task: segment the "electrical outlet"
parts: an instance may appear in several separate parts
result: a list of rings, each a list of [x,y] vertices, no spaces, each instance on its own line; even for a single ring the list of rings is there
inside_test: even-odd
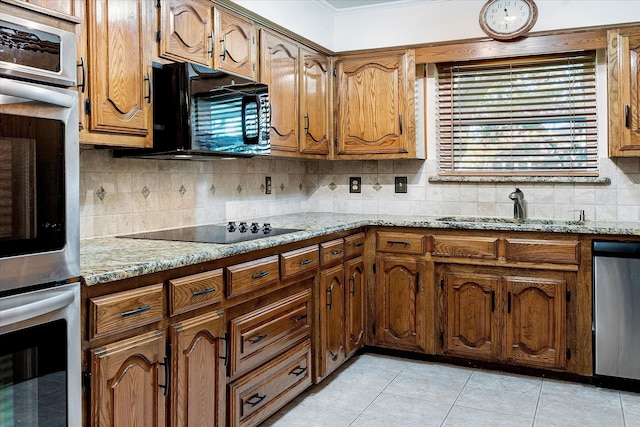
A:
[[[272,192],[272,183],[271,178],[270,176],[266,176],[265,179],[265,194],[271,194]]]
[[[400,177],[395,177],[395,193],[407,193],[408,181],[406,176],[398,176]]]
[[[361,193],[361,177],[350,177],[349,180],[349,192],[352,193]]]

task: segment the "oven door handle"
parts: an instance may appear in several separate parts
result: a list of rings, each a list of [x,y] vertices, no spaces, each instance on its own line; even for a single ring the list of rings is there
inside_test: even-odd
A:
[[[75,296],[74,292],[68,291],[50,297],[24,304],[0,310],[0,328],[50,313],[54,312],[72,304],[74,300]]]
[[[74,91],[64,90],[69,93],[64,93],[51,88],[40,85],[9,79],[2,79],[0,86],[0,94],[20,98],[27,100],[37,101],[68,108],[73,106],[77,101],[77,93]]]

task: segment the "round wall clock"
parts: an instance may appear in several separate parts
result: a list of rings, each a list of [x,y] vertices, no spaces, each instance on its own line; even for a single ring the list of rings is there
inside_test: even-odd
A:
[[[528,32],[534,25],[537,19],[537,7],[533,0],[488,0],[481,10],[479,17],[479,22],[482,29],[486,34],[495,39],[500,40],[511,40],[522,36]]]

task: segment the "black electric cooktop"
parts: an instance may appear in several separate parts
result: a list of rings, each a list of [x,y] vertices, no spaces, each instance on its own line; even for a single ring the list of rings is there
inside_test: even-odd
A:
[[[225,244],[236,243],[301,231],[300,229],[278,228],[272,228],[267,222],[261,225],[254,222],[249,225],[245,222],[236,223],[231,221],[227,226],[210,224],[204,225],[171,229],[117,236],[123,238],[193,242]]]

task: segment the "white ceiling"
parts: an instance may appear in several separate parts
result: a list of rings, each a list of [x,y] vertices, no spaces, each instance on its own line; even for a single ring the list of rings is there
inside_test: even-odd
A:
[[[359,9],[382,6],[388,5],[394,3],[411,1],[413,0],[316,0],[316,2],[327,5],[331,9],[337,11],[341,11],[355,8]]]

